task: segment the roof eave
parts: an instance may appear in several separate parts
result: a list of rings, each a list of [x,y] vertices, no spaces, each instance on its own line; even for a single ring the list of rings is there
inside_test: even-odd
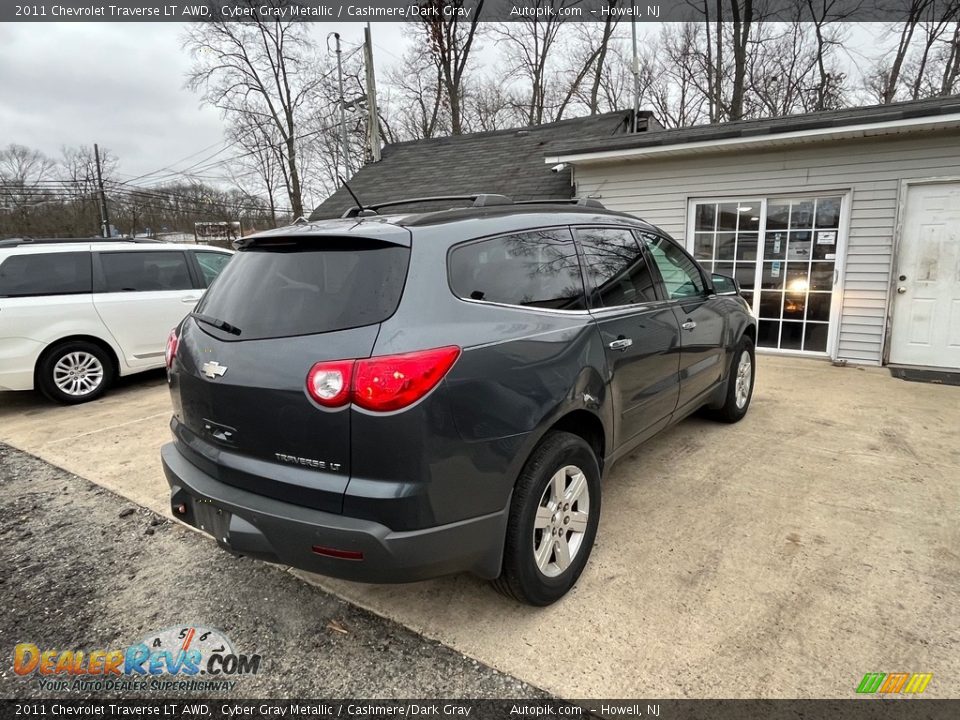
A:
[[[960,113],[930,116],[875,123],[863,123],[849,126],[796,131],[767,135],[736,137],[663,145],[584,151],[572,149],[545,157],[546,164],[568,163],[579,165],[625,160],[640,160],[674,156],[745,149],[761,149],[815,142],[820,142],[886,135],[913,133],[922,131],[941,130],[960,128]]]

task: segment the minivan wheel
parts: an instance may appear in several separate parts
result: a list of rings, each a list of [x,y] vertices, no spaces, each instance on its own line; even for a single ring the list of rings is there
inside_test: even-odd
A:
[[[112,381],[113,365],[107,353],[97,345],[84,341],[71,341],[58,346],[47,352],[39,364],[37,371],[37,383],[40,390],[51,400],[64,404],[78,404],[98,398],[106,391]]]
[[[502,593],[519,601],[538,606],[548,605],[559,599],[573,587],[587,563],[597,531],[601,504],[600,475],[597,459],[590,445],[578,436],[565,432],[554,431],[547,434],[531,455],[518,478],[512,500],[506,537],[502,574],[493,584]]]
[[[755,353],[754,344],[751,338],[747,336],[742,336],[734,351],[729,372],[726,395],[723,405],[710,411],[711,417],[722,422],[733,423],[742,419],[747,413],[752,397],[755,379]]]

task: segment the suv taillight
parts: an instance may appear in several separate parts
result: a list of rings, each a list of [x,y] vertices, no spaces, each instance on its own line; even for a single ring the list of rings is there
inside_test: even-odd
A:
[[[165,352],[165,357],[166,369],[170,369],[178,349],[179,340],[176,327],[169,334],[167,340]]]
[[[309,371],[306,384],[309,396],[324,407],[339,407],[351,402],[367,410],[385,412],[404,408],[419,400],[435,387],[451,368],[459,356],[460,349],[457,345],[396,355],[374,357],[357,360],[343,360],[317,363]]]

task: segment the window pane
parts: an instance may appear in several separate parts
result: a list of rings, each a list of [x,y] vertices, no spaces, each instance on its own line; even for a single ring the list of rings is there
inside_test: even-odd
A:
[[[780,341],[780,349],[798,350],[802,350],[802,337],[804,324],[801,322],[788,322],[784,321],[782,325]]]
[[[713,252],[713,233],[695,233],[694,240],[694,255],[697,259],[710,260]]]
[[[803,349],[807,351],[826,352],[829,325],[826,324],[812,323],[807,323],[805,329],[804,345]]]
[[[212,281],[214,280],[232,256],[225,253],[220,253],[200,251],[195,255],[203,277],[205,286],[209,286]]]
[[[786,289],[791,292],[798,293],[805,293],[808,288],[808,267],[807,262],[788,262],[786,276]]]
[[[99,254],[104,273],[107,292],[150,291],[166,291],[192,289],[192,283],[187,266],[186,258],[182,252],[107,252]]]
[[[715,258],[719,260],[733,260],[735,256],[735,245],[736,233],[717,233],[716,240],[716,251]]]
[[[763,291],[760,296],[759,318],[779,319],[781,315],[781,309],[783,298],[783,293]]]
[[[450,263],[451,282],[455,293],[462,298],[507,304],[570,310],[585,309],[579,264],[571,236],[567,230],[541,230],[492,239],[459,247],[452,252]]]
[[[813,221],[813,213],[814,205],[813,200],[800,200],[792,202],[790,224],[790,229],[807,229],[812,227]]]
[[[768,321],[760,320],[758,323],[758,347],[778,348],[779,321]]]
[[[729,277],[734,277],[734,262],[716,262],[712,271]]]
[[[813,292],[809,294],[807,302],[807,320],[822,321],[827,322],[830,318],[831,294],[824,292]]]
[[[806,301],[806,295],[803,293],[793,293],[787,292],[784,297],[783,314],[783,319],[803,320],[805,311]]]
[[[706,230],[711,231],[715,229],[716,217],[716,205],[712,203],[698,204],[696,208],[696,230]]]
[[[755,232],[759,230],[760,210],[760,206],[759,201],[744,201],[739,208],[740,217],[739,222],[739,231]]]
[[[754,293],[751,291],[741,291],[741,295],[746,301],[750,307],[753,307],[753,303]]]
[[[810,290],[817,290],[828,291],[833,289],[834,262],[814,262],[811,264],[810,281]]]
[[[742,289],[753,289],[755,282],[755,277],[756,267],[755,263],[737,263],[734,276],[738,283]]]
[[[839,228],[841,197],[826,197],[817,199],[816,208],[816,227],[821,228]]]
[[[838,230],[818,230],[814,233],[813,250],[813,259],[835,259],[836,254]]]
[[[632,232],[624,230],[601,228],[577,228],[577,236],[583,250],[588,287],[595,306],[613,307],[657,300],[654,281]]]
[[[785,263],[781,261],[775,261],[773,262],[764,262],[761,277],[761,287],[764,289],[782,289],[784,284]]]
[[[673,243],[659,236],[644,234],[643,238],[661,274],[668,297],[674,299],[702,295],[705,289],[702,277],[694,262],[678,247]]]
[[[810,259],[811,251],[811,234],[808,230],[807,232],[789,232],[789,238],[787,259],[792,260],[806,260]]]
[[[769,201],[767,207],[767,215],[766,226],[767,230],[784,230],[788,228],[790,207],[789,202],[779,201]]]
[[[756,260],[757,254],[758,236],[754,233],[738,233],[736,255],[737,260]]]
[[[724,203],[719,205],[719,209],[717,227],[717,231],[734,231],[737,229],[738,215],[738,203]]]
[[[87,293],[91,292],[91,255],[87,252],[43,253],[28,253],[10,257],[0,265],[0,297],[5,297]]]
[[[787,241],[787,232],[780,232],[766,233],[764,252],[764,259],[769,260],[784,259],[786,255]]]

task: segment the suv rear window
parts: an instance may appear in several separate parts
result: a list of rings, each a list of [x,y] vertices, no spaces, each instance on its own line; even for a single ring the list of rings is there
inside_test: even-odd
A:
[[[509,235],[459,246],[451,252],[449,260],[450,286],[459,298],[511,305],[570,310],[585,310],[583,286],[578,258],[571,234],[568,229],[547,229]]]
[[[334,238],[273,246],[255,247],[238,252],[224,269],[198,306],[197,311],[227,322],[240,330],[240,337],[231,336],[204,324],[203,329],[225,340],[246,340],[305,335],[329,332],[378,323],[391,316],[399,304],[409,261],[409,248],[369,240]]]
[[[0,266],[0,297],[14,297],[90,293],[92,289],[91,256],[89,252],[37,253],[30,252],[9,257]]]

